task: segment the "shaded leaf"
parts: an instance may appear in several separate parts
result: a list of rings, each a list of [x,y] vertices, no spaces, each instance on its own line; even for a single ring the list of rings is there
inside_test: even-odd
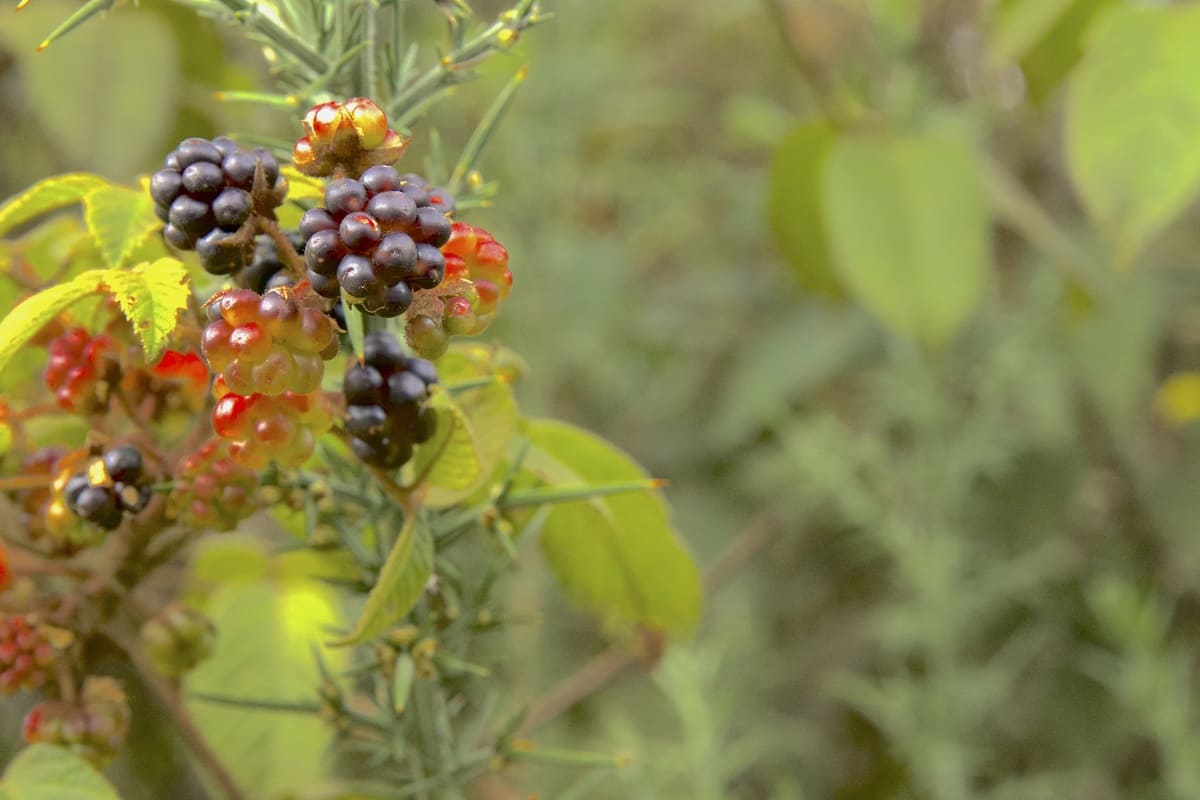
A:
[[[540,529],[540,545],[553,572],[573,600],[615,622],[637,624],[673,633],[690,633],[698,621],[701,605],[701,580],[694,560],[671,524],[669,510],[660,491],[640,491],[555,505],[546,515]],[[564,485],[640,480],[649,476],[626,455],[595,435],[564,423],[542,419],[525,420],[524,430],[532,446],[526,463],[546,485]]]
[[[107,264],[112,267],[122,266],[133,251],[153,233],[162,227],[162,222],[155,216],[153,201],[147,192],[116,185],[110,185],[90,192],[85,199],[85,221]]]
[[[777,148],[771,165],[768,195],[768,212],[771,231],[780,250],[787,259],[801,285],[808,290],[834,296],[842,296],[842,291],[830,260],[821,211],[822,170],[837,135],[829,122],[818,121],[804,124],[792,132]]]
[[[834,145],[825,175],[825,221],[837,269],[845,285],[865,307],[892,328],[931,343],[946,342],[965,321],[981,299],[990,264],[989,223],[982,183],[970,142],[959,128],[943,128],[917,135],[887,135],[846,138]]]
[[[433,570],[434,556],[433,540],[428,527],[413,515],[409,515],[387,558],[369,595],[360,617],[351,632],[331,643],[337,646],[351,645],[370,639],[407,614],[418,601]]]
[[[518,410],[511,386],[497,376],[487,384],[460,392],[453,399],[464,415],[471,431],[479,469],[477,478],[469,485],[457,488],[445,487],[433,483],[425,498],[425,505],[431,508],[443,508],[453,505],[470,496],[493,472],[507,454],[518,424]]]
[[[85,173],[68,173],[39,181],[24,192],[9,199],[0,208],[0,236],[23,223],[44,213],[80,202],[93,191],[109,186],[108,182],[98,176]]]
[[[431,439],[418,447],[413,460],[415,474],[427,485],[444,490],[469,490],[477,484],[482,474],[481,463],[474,432],[466,416],[449,393],[435,386],[430,402],[438,417],[437,430]]]
[[[20,751],[9,765],[0,784],[0,790],[15,799],[26,800],[120,800],[117,792],[87,761],[63,748],[47,744],[34,744]]]

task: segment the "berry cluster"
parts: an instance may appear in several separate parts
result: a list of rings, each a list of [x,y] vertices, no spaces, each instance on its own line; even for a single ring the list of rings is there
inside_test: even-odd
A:
[[[209,657],[213,652],[216,636],[216,629],[210,620],[198,610],[178,602],[172,602],[162,609],[152,618],[146,621],[140,630],[140,641],[147,658],[156,671],[170,678],[178,678]]]
[[[120,381],[120,366],[117,360],[115,343],[107,334],[92,336],[82,327],[68,330],[49,344],[49,362],[44,374],[45,383],[55,394],[58,405],[66,411],[88,413],[101,412],[107,408],[112,389]]]
[[[128,736],[131,720],[131,711],[127,697],[119,682],[113,678],[104,676],[89,676],[85,680],[77,702],[73,703],[65,701],[39,703],[25,716],[22,735],[28,743],[50,743],[66,748],[102,769],[114,758]]]
[[[254,256],[251,262],[238,276],[238,285],[262,294],[271,289],[295,286],[296,280],[281,257],[275,244],[270,237],[264,235],[256,238]],[[340,299],[335,300],[328,313],[343,331],[346,327],[343,304]],[[305,241],[297,234],[288,236],[297,253],[303,255]]]
[[[174,516],[189,527],[217,531],[229,531],[256,510],[257,476],[255,472],[237,463],[229,456],[227,442],[217,439],[208,442],[195,452],[180,459],[174,474],[174,486],[169,503]]]
[[[11,694],[19,689],[33,690],[43,685],[51,675],[59,653],[49,641],[41,628],[24,616],[17,615],[0,619],[0,693]]]
[[[298,170],[307,175],[320,177],[332,175],[339,166],[353,174],[373,165],[393,163],[400,157],[409,142],[389,127],[385,111],[371,99],[359,97],[344,102],[330,101],[312,107],[302,120],[305,134],[294,146],[293,160]]]
[[[446,351],[450,335],[476,335],[484,331],[495,318],[499,305],[510,293],[513,277],[508,267],[508,251],[485,229],[462,222],[453,222],[451,237],[441,249],[446,262],[445,278],[436,293],[439,297],[429,297],[411,313],[406,328],[407,339],[412,347],[423,356],[436,358]]]
[[[397,341],[387,332],[373,332],[367,335],[364,344],[363,363],[352,365],[345,375],[343,388],[347,405],[345,427],[353,453],[366,463],[389,469],[399,467],[411,458],[414,445],[428,440],[436,428],[436,413],[426,402],[430,386],[439,380],[434,365],[426,360],[406,356]]]
[[[228,441],[229,456],[237,463],[252,469],[262,469],[273,459],[283,466],[296,467],[308,459],[315,448],[315,436],[326,432],[332,425],[332,406],[322,393],[299,394],[288,392],[275,396],[257,393],[246,396],[230,392],[219,377],[213,388],[218,400],[212,415],[213,428],[218,436]]]
[[[196,250],[205,269],[215,275],[225,275],[236,271],[248,261],[249,239],[236,235],[254,212],[269,216],[287,193],[287,180],[281,176],[278,163],[269,152],[260,148],[247,153],[226,136],[208,140],[194,137],[185,140],[166,157],[164,168],[151,176],[150,191],[159,217],[167,223],[162,234],[169,244],[183,250]],[[260,172],[262,183],[255,185],[256,177]]]
[[[233,289],[215,295],[208,304],[209,323],[202,334],[202,351],[212,370],[221,374],[228,391],[244,395],[256,393],[275,396],[288,392],[305,394],[319,389],[324,372],[323,361],[335,357],[338,351],[337,327],[334,321],[314,305],[320,301],[305,289],[278,288],[261,295],[249,289]]]
[[[142,456],[138,449],[128,444],[109,449],[102,457],[93,459],[84,471],[76,473],[68,479],[62,489],[67,507],[77,516],[111,531],[120,525],[124,512],[137,513],[146,507],[151,497],[151,491]]]
[[[412,303],[414,290],[435,288],[442,280],[446,262],[439,248],[451,237],[451,222],[434,204],[430,185],[420,176],[399,173],[392,167],[380,164],[364,171],[358,180],[342,178],[331,181],[325,191],[325,206],[307,210],[300,223],[300,233],[305,239],[305,258],[310,283],[320,295],[330,298],[341,296],[368,314],[393,318],[405,312]],[[444,202],[447,196],[433,192]]]

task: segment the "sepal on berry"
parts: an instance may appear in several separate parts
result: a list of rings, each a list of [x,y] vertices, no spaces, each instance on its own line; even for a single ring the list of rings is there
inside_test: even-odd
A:
[[[302,120],[305,136],[298,140],[293,151],[293,161],[298,170],[304,174],[316,177],[331,176],[339,167],[346,172],[357,173],[373,165],[392,163],[399,159],[409,142],[396,131],[389,129],[386,114],[380,106],[370,99],[359,97],[342,102],[332,101],[312,106]]]

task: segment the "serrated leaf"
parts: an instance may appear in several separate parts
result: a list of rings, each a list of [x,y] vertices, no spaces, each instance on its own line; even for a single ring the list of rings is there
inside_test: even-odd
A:
[[[409,515],[387,558],[367,599],[360,617],[350,633],[330,643],[336,646],[352,645],[370,639],[407,614],[418,601],[433,570],[434,548],[432,537],[427,526],[414,515]]]
[[[96,242],[108,266],[119,267],[125,263],[131,253],[163,224],[155,215],[153,201],[147,192],[116,185],[109,185],[90,192],[84,200],[86,225]]]
[[[305,175],[291,165],[281,167],[281,173],[287,180],[289,185],[288,200],[295,202],[308,201],[315,201],[323,204],[325,188],[325,183],[320,179]]]
[[[431,439],[417,448],[413,461],[414,472],[426,485],[445,490],[468,490],[474,487],[481,478],[482,470],[475,434],[467,417],[449,393],[435,386],[430,403],[438,417],[437,430]]]
[[[165,257],[152,262],[140,264],[128,270],[108,270],[104,276],[104,282],[115,297],[142,345],[148,362],[154,363],[165,348],[168,339],[175,328],[179,312],[186,308],[190,294],[187,269],[184,264],[175,258]]]
[[[670,633],[686,633],[693,630],[699,619],[702,592],[699,572],[692,557],[671,523],[669,509],[660,492],[643,490],[555,505],[547,514],[540,528],[540,545],[552,570],[572,600],[617,622],[638,624]],[[593,434],[561,422],[542,419],[525,420],[524,430],[532,446],[525,462],[548,485],[594,484],[647,479],[646,472],[625,454]]]
[[[497,377],[489,384],[461,392],[453,399],[465,416],[473,435],[479,470],[478,477],[468,486],[456,488],[444,487],[433,483],[425,498],[425,506],[436,509],[449,507],[470,496],[492,473],[508,452],[511,441],[517,430],[518,410],[511,386],[505,381]]]
[[[1069,173],[1092,219],[1114,244],[1117,263],[1130,264],[1149,240],[1184,210],[1200,191],[1200,93],[1196,88],[1200,67],[1200,6],[1189,4],[1178,6],[1118,8],[1096,23],[1088,40],[1087,52],[1069,84],[1065,135]]]
[[[205,596],[204,611],[218,629],[214,653],[186,677],[186,692],[296,704],[311,702],[321,678],[312,654],[330,628],[344,625],[336,593],[312,580],[281,579],[221,584]],[[326,777],[328,768],[321,758],[330,736],[328,727],[314,716],[217,705],[188,699],[188,709],[214,749],[242,786],[252,787],[254,798],[289,796]],[[340,652],[324,651],[323,656],[334,670],[341,669],[344,661]]]
[[[107,274],[107,270],[92,270],[81,274],[70,281],[42,291],[26,299],[0,321],[0,373],[8,363],[41,328],[69,306],[88,296],[95,294]]]
[[[19,800],[120,800],[116,791],[87,761],[63,748],[46,744],[35,744],[20,751],[9,765],[0,784],[0,790]]]
[[[844,285],[867,309],[892,328],[932,344],[947,341],[968,318],[981,298],[991,266],[989,222],[982,182],[971,144],[960,127],[948,127],[915,135],[865,135],[839,140],[830,154],[825,174],[825,221],[835,265]]]
[[[0,236],[29,220],[47,212],[81,202],[89,193],[110,185],[104,178],[87,173],[68,173],[39,181],[24,192],[9,199],[0,208]]]
[[[811,291],[836,297],[844,295],[831,263],[822,216],[822,171],[836,138],[836,131],[827,121],[805,123],[787,136],[776,150],[771,165],[768,195],[768,219],[776,244],[792,268],[802,287]]]

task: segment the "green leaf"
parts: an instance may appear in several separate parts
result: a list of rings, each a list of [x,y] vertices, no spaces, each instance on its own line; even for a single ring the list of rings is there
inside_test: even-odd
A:
[[[281,174],[287,179],[289,187],[288,194],[288,200],[293,202],[314,201],[323,204],[325,189],[325,185],[323,180],[305,175],[291,165],[281,167]]]
[[[427,485],[444,490],[469,492],[483,476],[480,456],[476,443],[476,436],[466,415],[447,391],[435,386],[429,405],[435,410],[438,419],[436,432],[429,440],[417,448],[413,461],[414,473]]]
[[[106,270],[92,270],[81,274],[69,282],[52,287],[27,298],[0,321],[0,373],[8,363],[41,328],[69,306],[85,297],[95,294],[107,274]]]
[[[186,691],[202,694],[252,698],[284,704],[311,703],[321,678],[312,653],[329,628],[342,625],[336,593],[310,579],[223,583],[208,596],[205,611],[217,627],[216,651],[186,678]],[[321,762],[331,731],[318,719],[286,711],[252,710],[188,699],[187,704],[201,730],[241,785],[253,788],[254,797],[275,797],[306,789],[326,776],[329,768]],[[341,669],[345,659],[336,651],[323,653],[333,669]]]
[[[104,281],[117,300],[123,312],[141,341],[148,362],[153,363],[158,359],[176,325],[179,312],[186,308],[190,294],[187,269],[184,264],[175,258],[165,257],[149,263],[142,263],[128,270],[110,270],[105,273]]]
[[[702,591],[699,572],[683,541],[672,527],[668,506],[660,492],[644,490],[556,505],[547,513],[540,529],[540,544],[550,566],[568,594],[577,603],[600,613],[613,622],[638,624],[672,633],[687,633],[694,629],[699,617]],[[594,435],[564,423],[541,419],[528,419],[524,429],[532,446],[525,462],[548,485],[572,485],[644,480],[648,475],[625,454]]]
[[[0,784],[1,795],[24,800],[119,800],[118,792],[87,761],[63,748],[46,744],[34,744],[20,751],[9,765]]]
[[[357,359],[361,362],[364,351],[365,327],[363,313],[355,304],[343,302],[347,331],[352,344],[353,351]]]
[[[39,181],[24,192],[9,199],[0,208],[0,236],[29,220],[47,212],[80,202],[93,191],[109,186],[108,182],[97,176],[85,173],[68,173]]]
[[[1183,211],[1200,189],[1200,87],[1200,46],[1200,5],[1192,4],[1168,7],[1119,8],[1105,15],[1093,28],[1086,53],[1069,86],[1065,135],[1069,171],[1091,217],[1112,241],[1118,264],[1130,264],[1151,238]]]
[[[470,496],[493,472],[507,454],[512,440],[516,433],[518,420],[518,409],[510,384],[498,377],[494,377],[487,384],[460,392],[452,398],[464,415],[472,435],[478,466],[477,478],[468,485],[455,488],[443,486],[430,480],[430,489],[425,497],[425,506],[432,508],[443,508],[451,506]]]
[[[120,267],[125,263],[131,253],[153,233],[162,227],[162,223],[155,214],[153,202],[148,192],[115,185],[110,185],[90,192],[85,199],[85,221],[109,267]]]
[[[1014,0],[1001,7],[994,16],[994,25],[990,43],[989,55],[992,65],[1000,66],[1021,60],[1058,22],[1076,0]]]
[[[1119,4],[1122,0],[1075,0],[1056,22],[1025,55],[1020,64],[1029,96],[1035,104],[1041,104],[1054,95],[1064,80],[1083,57],[1085,35],[1094,21],[1102,12]]]
[[[407,614],[418,601],[433,570],[434,556],[433,540],[428,527],[414,515],[409,515],[386,560],[368,597],[361,615],[351,633],[330,643],[336,646],[352,645],[370,639]]]
[[[955,126],[917,135],[866,135],[837,142],[830,156],[825,177],[825,221],[836,265],[846,287],[876,316],[898,331],[932,344],[947,341],[967,319],[981,298],[990,265],[989,221],[982,183],[972,147],[964,132]]]
[[[789,135],[777,148],[771,165],[768,195],[768,214],[771,231],[779,248],[789,262],[801,285],[808,290],[834,296],[842,295],[841,287],[831,265],[821,211],[822,171],[837,135],[830,123],[818,121],[803,124]]]

